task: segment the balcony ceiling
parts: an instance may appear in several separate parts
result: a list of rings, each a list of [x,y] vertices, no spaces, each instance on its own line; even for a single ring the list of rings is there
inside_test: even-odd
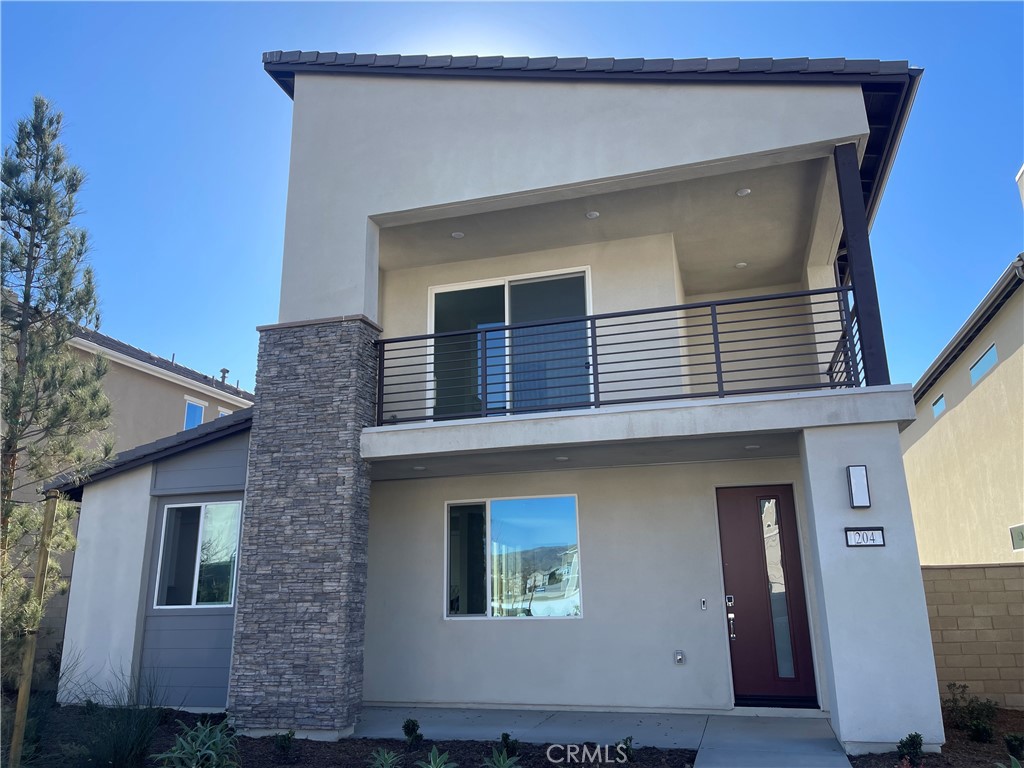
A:
[[[380,236],[380,264],[384,271],[523,253],[599,242],[672,233],[687,296],[797,282],[801,279],[814,218],[816,201],[827,163],[823,157],[742,171],[499,210],[382,228]],[[587,219],[587,211],[598,211],[599,218]],[[739,271],[734,266],[743,261],[750,266]],[[464,238],[452,239],[452,232],[463,232]],[[741,189],[750,189],[750,195],[736,196]]]

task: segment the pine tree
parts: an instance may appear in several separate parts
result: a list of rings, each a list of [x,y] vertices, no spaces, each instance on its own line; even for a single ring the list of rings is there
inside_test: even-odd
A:
[[[111,407],[101,387],[107,364],[101,357],[80,355],[68,344],[79,326],[98,328],[99,316],[93,274],[86,262],[88,240],[86,231],[72,224],[79,211],[75,198],[85,178],[80,169],[68,163],[60,140],[63,118],[43,97],[35,97],[32,114],[17,123],[13,144],[4,148],[2,163],[2,240],[0,321],[3,374],[0,419],[2,446],[0,470],[2,597],[2,659],[5,672],[17,670],[16,656],[24,633],[37,630],[45,602],[63,586],[56,562],[49,568],[43,604],[33,604],[27,570],[37,557],[42,516],[41,492],[45,483],[63,474],[81,475],[111,451],[99,434],[107,425]],[[74,512],[69,504],[61,505],[50,549],[51,553],[74,548],[71,524]]]

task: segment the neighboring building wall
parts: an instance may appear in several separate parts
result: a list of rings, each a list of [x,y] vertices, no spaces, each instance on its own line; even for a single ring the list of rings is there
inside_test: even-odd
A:
[[[112,405],[112,425],[107,434],[115,439],[115,451],[120,452],[184,430],[186,396],[205,403],[203,423],[217,419],[220,408],[231,413],[247,406],[214,397],[209,392],[165,379],[111,360],[102,386]]]
[[[1009,527],[1021,523],[1024,501],[1024,362],[1024,289],[1019,289],[917,405],[918,420],[903,433],[904,460],[918,534],[921,562],[927,565],[962,565],[1024,562],[1024,550],[1012,550]],[[998,355],[998,364],[972,387],[969,367],[995,342]],[[932,402],[942,393],[946,410],[936,418],[932,414]]]
[[[996,566],[924,566],[923,572],[939,685],[944,694],[948,683],[960,683],[968,685],[972,694],[997,701],[1002,706],[1024,709],[1024,565],[1000,565]]]

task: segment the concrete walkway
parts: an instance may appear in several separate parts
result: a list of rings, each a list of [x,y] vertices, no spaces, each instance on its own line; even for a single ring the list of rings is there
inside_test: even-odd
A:
[[[584,743],[611,744],[632,735],[634,745],[699,750],[694,768],[851,768],[827,720],[822,718],[803,718],[705,715],[474,709],[365,707],[354,734],[356,738],[404,738],[400,727],[407,718],[416,719],[426,739],[497,741],[503,731],[526,743],[580,744]]]

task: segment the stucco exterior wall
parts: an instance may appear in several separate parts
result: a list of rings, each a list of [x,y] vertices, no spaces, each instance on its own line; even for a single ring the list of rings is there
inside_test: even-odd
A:
[[[58,692],[58,700],[66,702],[89,696],[100,702],[105,691],[123,691],[123,685],[136,672],[143,596],[147,587],[145,566],[151,509],[150,488],[153,466],[146,465],[87,487],[83,496],[78,533],[79,542],[73,582],[70,591],[64,646],[64,672]]]
[[[825,156],[837,142],[859,140],[867,131],[863,99],[858,86],[733,85],[727,86],[537,82],[343,77],[298,74],[295,80],[294,113],[280,313],[280,322],[359,314],[378,320],[377,224],[371,217],[417,209],[432,209],[427,218],[449,215],[452,204],[569,187],[586,181],[633,177],[678,168],[767,155],[784,149],[801,148]],[[630,137],[628,141],[608,143],[608,136]]]
[[[997,701],[1002,706],[1024,709],[1024,590],[1024,565],[998,565],[994,566],[924,566],[923,576],[940,690],[944,692],[948,683],[968,684],[972,694]]]
[[[927,565],[958,565],[1024,562],[1024,550],[1012,550],[1009,528],[1024,521],[1024,417],[1024,292],[1020,289],[922,399],[917,408],[918,420],[903,433],[904,461],[918,535],[921,561]],[[995,342],[998,364],[972,387],[969,368]],[[930,404],[941,394],[945,397],[946,410],[935,418]]]
[[[795,485],[798,506],[801,502],[799,461],[790,459],[552,472],[374,483],[371,493],[364,696],[366,702],[410,702],[453,705],[540,706],[610,709],[731,709],[732,690],[715,494],[716,486],[778,483]],[[582,603],[581,617],[553,619],[445,619],[445,502],[463,499],[577,493]],[[676,648],[688,654],[685,666],[672,663]],[[708,599],[707,611],[700,610],[701,598]]]

